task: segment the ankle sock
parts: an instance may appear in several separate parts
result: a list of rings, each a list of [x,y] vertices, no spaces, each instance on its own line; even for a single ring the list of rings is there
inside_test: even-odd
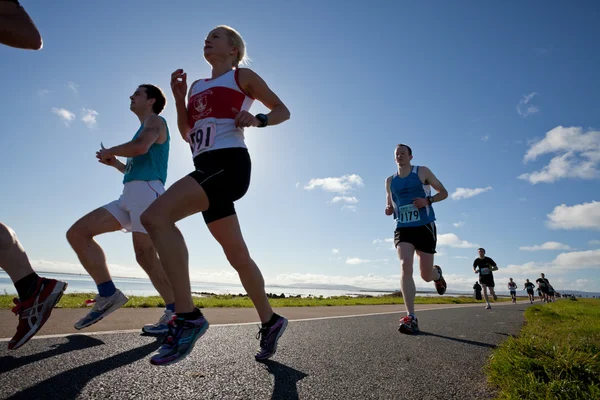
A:
[[[270,320],[266,323],[262,323],[262,327],[270,327],[274,325],[280,317],[278,314],[274,313],[273,314]]]
[[[35,285],[40,277],[34,272],[26,276],[14,283],[16,289],[21,302],[33,295],[36,286]]]
[[[200,310],[199,308],[194,308],[194,311],[186,313],[177,313],[177,318],[187,320],[195,320],[201,318],[203,315]]]
[[[109,281],[102,283],[98,285],[97,286],[99,294],[102,297],[107,297],[111,296],[116,292],[116,288],[112,280],[109,280]]]

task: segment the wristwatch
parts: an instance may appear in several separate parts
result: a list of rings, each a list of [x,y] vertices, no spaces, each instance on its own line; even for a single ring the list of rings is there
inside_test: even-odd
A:
[[[433,196],[427,196],[427,199],[430,205],[434,202],[434,200]]]
[[[255,118],[257,118],[259,120],[260,124],[258,127],[266,127],[268,124],[268,119],[267,115],[260,113],[255,116]]]

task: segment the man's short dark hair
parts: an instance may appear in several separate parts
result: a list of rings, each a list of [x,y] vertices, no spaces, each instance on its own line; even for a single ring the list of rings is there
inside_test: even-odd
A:
[[[408,145],[404,144],[398,144],[397,147],[401,147],[402,146],[407,148],[409,155],[413,156],[412,155],[412,150]]]
[[[159,114],[163,111],[166,105],[166,98],[162,90],[158,87],[154,85],[150,84],[143,84],[139,86],[145,88],[148,99],[155,99],[155,103],[153,104],[152,109],[154,113]]]
[[[482,251],[485,252],[485,249],[483,248],[479,248],[478,251]]]

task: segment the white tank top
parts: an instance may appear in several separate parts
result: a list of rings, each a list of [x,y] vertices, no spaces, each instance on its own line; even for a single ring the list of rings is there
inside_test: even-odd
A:
[[[191,90],[187,108],[188,112],[188,122],[192,128],[187,135],[187,140],[190,145],[193,157],[210,150],[241,147],[246,148],[244,137],[244,130],[235,126],[234,121],[236,115],[232,109],[248,111],[255,100],[242,90],[239,84],[238,75],[239,71],[235,69],[214,79],[202,79],[194,83]]]

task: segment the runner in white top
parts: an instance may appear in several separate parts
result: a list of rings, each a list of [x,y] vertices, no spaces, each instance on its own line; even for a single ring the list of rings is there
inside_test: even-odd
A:
[[[187,74],[180,68],[171,75],[171,85],[176,104],[179,130],[184,140],[189,143],[196,170],[175,183],[145,211],[141,218],[157,249],[165,270],[173,285],[177,318],[173,321],[172,330],[158,353],[151,358],[151,364],[166,365],[179,361],[188,355],[198,338],[204,334],[209,325],[192,300],[189,275],[188,252],[183,236],[174,223],[201,211],[209,230],[222,247],[229,262],[236,269],[247,292],[257,309],[262,325],[260,332],[260,352],[254,357],[258,360],[267,359],[275,353],[278,340],[287,325],[287,320],[273,312],[265,292],[262,274],[250,255],[241,232],[233,203],[245,195],[250,183],[251,161],[244,139],[244,129],[250,127],[263,127],[280,124],[290,118],[289,110],[260,77],[250,69],[237,67],[245,60],[245,44],[238,32],[227,26],[218,26],[210,32],[205,40],[204,57],[212,68],[211,78],[198,80],[191,85],[186,106]],[[255,98],[272,111],[268,114],[251,115],[248,111]]]

